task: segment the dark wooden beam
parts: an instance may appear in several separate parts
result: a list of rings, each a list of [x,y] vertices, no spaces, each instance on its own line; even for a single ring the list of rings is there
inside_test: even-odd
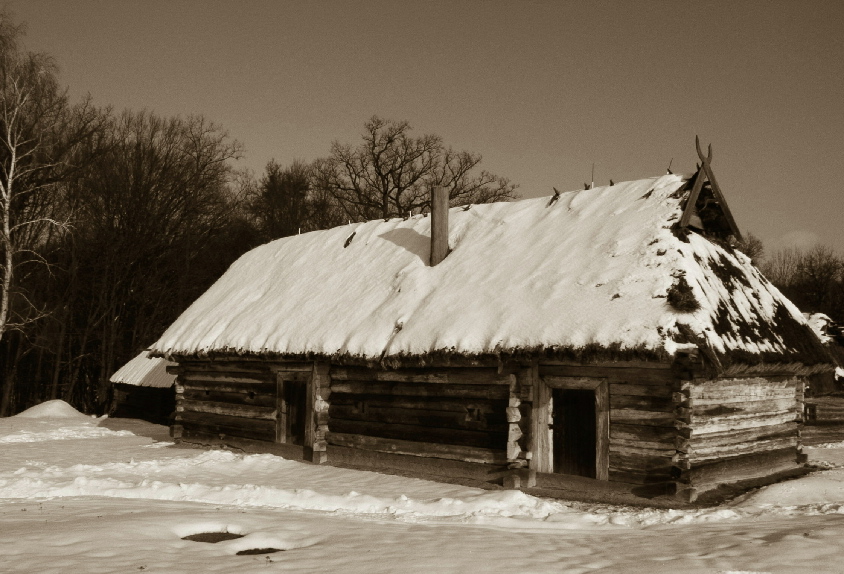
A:
[[[694,176],[695,179],[692,190],[690,194],[679,224],[680,226],[684,228],[688,226],[692,217],[695,212],[695,206],[704,182],[704,172],[700,168]]]
[[[449,250],[448,241],[448,218],[449,196],[448,188],[437,186],[432,189],[431,214],[431,244],[430,265],[434,266],[441,262],[447,255]]]

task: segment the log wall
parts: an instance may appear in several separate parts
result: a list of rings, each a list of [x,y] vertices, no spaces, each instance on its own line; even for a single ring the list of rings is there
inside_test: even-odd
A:
[[[677,407],[674,396],[679,383],[669,364],[644,362],[607,366],[593,366],[554,364],[539,364],[539,377],[581,377],[606,380],[609,387],[609,411],[608,480],[638,484],[671,481],[676,473],[675,464],[677,428]]]
[[[564,378],[567,385],[599,381],[602,390],[601,411],[608,413],[608,440],[601,443],[599,478],[618,482],[642,484],[678,481],[680,489],[704,489],[740,476],[772,474],[768,464],[787,465],[799,455],[804,379],[795,376],[704,379],[682,366],[659,363],[617,363],[591,366],[561,363],[483,367],[439,367],[386,370],[312,363],[285,363],[254,360],[208,361],[183,361],[172,371],[177,374],[174,437],[233,437],[271,442],[278,441],[280,389],[286,381],[307,383],[305,443],[315,462],[325,462],[333,446],[362,452],[398,454],[484,464],[507,470],[552,475],[550,470],[541,467],[542,453],[550,451],[550,390]]]
[[[277,439],[277,372],[281,370],[286,379],[306,381],[310,379],[313,363],[291,364],[273,364],[257,361],[182,361],[177,368],[169,370],[177,374],[176,389],[176,413],[173,431],[174,437],[234,437],[272,442]]]
[[[779,376],[685,381],[680,385],[685,419],[683,426],[686,433],[677,439],[677,465],[681,471],[680,482],[689,484],[702,491],[730,478],[720,473],[707,473],[704,468],[717,464],[723,465],[724,460],[744,458],[762,461],[760,469],[742,468],[743,479],[755,473],[760,476],[774,472],[763,455],[772,453],[781,458],[783,452],[791,452],[793,465],[797,464],[797,457],[801,450],[800,431],[802,423],[804,378]]]
[[[327,440],[328,444],[391,453],[489,463],[500,463],[506,460],[508,437],[513,438],[507,410],[510,403],[512,375],[500,373],[494,368],[441,368],[378,370],[356,367],[331,367],[330,372],[330,399]]]

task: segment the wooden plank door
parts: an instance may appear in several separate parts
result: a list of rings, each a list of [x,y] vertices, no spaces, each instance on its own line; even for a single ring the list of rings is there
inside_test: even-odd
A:
[[[549,376],[540,378],[534,400],[536,420],[534,431],[544,439],[536,441],[535,467],[538,472],[552,472],[585,476],[608,481],[609,457],[609,387],[606,379]]]
[[[554,472],[596,478],[596,425],[595,394],[593,390],[583,389],[553,389],[553,433],[552,431]]]
[[[276,443],[304,445],[307,413],[307,385],[296,376],[291,376],[284,372],[277,372],[276,377]]]

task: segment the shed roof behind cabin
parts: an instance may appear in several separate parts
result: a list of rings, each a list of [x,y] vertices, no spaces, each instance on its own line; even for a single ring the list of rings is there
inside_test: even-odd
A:
[[[844,377],[844,330],[834,321],[827,315],[822,313],[804,313],[804,316],[813,330],[825,347],[832,360],[836,366],[836,377]]]
[[[172,366],[177,364],[160,357],[151,357],[147,349],[128,362],[111,376],[110,382],[126,384],[145,387],[168,388],[175,382],[175,375],[168,374],[166,370],[167,366]]]
[[[478,355],[540,351],[581,354],[603,348],[618,357],[637,351],[664,358],[675,353],[679,345],[694,343],[717,362],[825,362],[822,348],[800,312],[752,266],[748,258],[690,231],[674,232],[689,193],[683,176],[665,176],[561,194],[556,200],[548,197],[449,209],[449,255],[436,267],[429,266],[430,217],[368,221],[276,240],[246,253],[152,345],[153,352],[169,356],[226,353],[293,356],[351,357],[372,360],[447,354]],[[696,311],[681,303],[690,294],[697,303]]]

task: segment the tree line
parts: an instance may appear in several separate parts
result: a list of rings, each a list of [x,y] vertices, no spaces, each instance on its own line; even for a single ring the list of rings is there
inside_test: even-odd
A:
[[[0,13],[0,416],[10,415],[47,399],[61,398],[88,413],[101,413],[107,407],[110,374],[152,342],[243,253],[265,241],[354,221],[401,216],[429,208],[429,188],[437,184],[449,188],[452,205],[503,200],[515,197],[515,184],[479,168],[481,155],[449,148],[438,135],[413,136],[409,123],[373,117],[366,122],[359,144],[332,143],[328,156],[309,163],[298,160],[284,167],[272,159],[260,177],[233,168],[244,148],[220,126],[201,116],[164,117],[149,111],[121,111],[95,106],[90,96],[74,103],[58,80],[58,67],[50,55],[26,50],[22,43],[24,29],[5,13]]]

